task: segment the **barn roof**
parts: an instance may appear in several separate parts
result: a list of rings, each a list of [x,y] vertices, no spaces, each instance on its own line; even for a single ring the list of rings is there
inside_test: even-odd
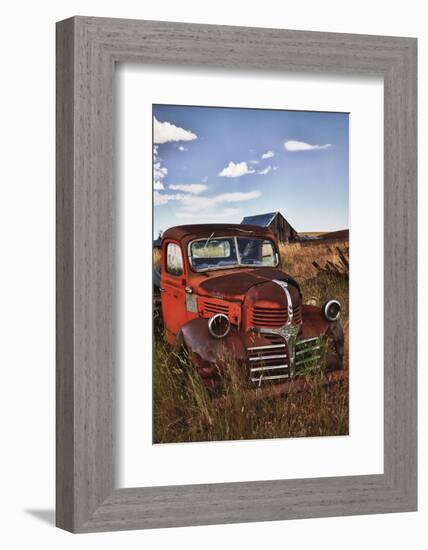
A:
[[[273,220],[279,213],[278,210],[277,212],[273,212],[262,214],[251,216],[244,217],[240,224],[245,224],[256,225],[262,227],[267,227],[271,224]]]

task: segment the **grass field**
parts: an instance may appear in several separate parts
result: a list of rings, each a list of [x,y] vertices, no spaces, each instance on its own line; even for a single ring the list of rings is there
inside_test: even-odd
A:
[[[194,371],[185,359],[171,362],[171,351],[159,333],[155,339],[153,372],[154,396],[154,443],[252,439],[321,436],[344,435],[348,433],[348,383],[324,386],[322,374],[316,376],[310,390],[302,393],[291,394],[286,397],[255,400],[244,391],[247,382],[231,360],[223,397],[218,401],[210,397]],[[348,243],[342,240],[335,242],[297,243],[281,245],[282,268],[297,279],[301,287],[305,303],[320,305],[329,298],[337,298],[342,304],[342,321],[345,333],[345,366],[348,366],[348,269],[347,265]],[[155,256],[155,264],[160,257]]]

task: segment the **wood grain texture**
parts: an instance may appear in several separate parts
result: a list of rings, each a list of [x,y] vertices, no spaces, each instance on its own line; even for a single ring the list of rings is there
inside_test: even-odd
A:
[[[411,511],[416,509],[417,490],[416,401],[416,39],[357,35],[78,17],[58,23],[57,33],[57,525],[72,532],[81,532],[288,519],[294,518]],[[114,413],[115,385],[115,214],[113,104],[114,63],[118,61],[256,71],[335,72],[341,74],[382,74],[385,91],[385,280],[385,378],[384,475],[380,475],[185,486],[120,489],[114,487],[115,428]]]
[[[74,91],[74,23],[65,25],[61,25],[61,30],[57,34],[56,48],[58,68],[56,75],[57,106],[56,113],[56,294],[56,471],[56,515],[57,525],[72,531],[74,524],[74,439],[73,433],[74,411],[74,350],[73,346],[74,324],[73,298],[75,289],[73,276],[74,256],[73,228],[74,224],[74,181],[74,109],[73,105]]]

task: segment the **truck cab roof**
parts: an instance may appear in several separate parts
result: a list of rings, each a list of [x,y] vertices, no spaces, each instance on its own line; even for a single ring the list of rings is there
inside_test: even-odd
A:
[[[264,237],[276,241],[274,234],[269,229],[254,225],[234,224],[193,224],[191,225],[184,225],[172,227],[165,231],[162,236],[162,240],[169,239],[180,241],[184,240],[188,241],[193,239],[206,238],[210,237],[214,233],[215,237],[226,236],[257,237]]]

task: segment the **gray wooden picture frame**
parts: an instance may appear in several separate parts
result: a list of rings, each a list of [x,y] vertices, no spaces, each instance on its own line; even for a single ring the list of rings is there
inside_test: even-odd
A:
[[[416,39],[193,24],[79,17],[57,23],[57,401],[56,492],[57,526],[73,532],[83,532],[277,520],[346,515],[414,511],[417,506],[417,394],[416,184],[417,170]],[[115,389],[115,214],[114,151],[114,71],[116,62],[127,62],[266,71],[333,72],[341,74],[381,75],[384,79],[384,308],[384,473],[378,475],[118,489],[114,485],[115,451],[114,407]],[[369,372],[371,367],[369,358],[364,368]]]

